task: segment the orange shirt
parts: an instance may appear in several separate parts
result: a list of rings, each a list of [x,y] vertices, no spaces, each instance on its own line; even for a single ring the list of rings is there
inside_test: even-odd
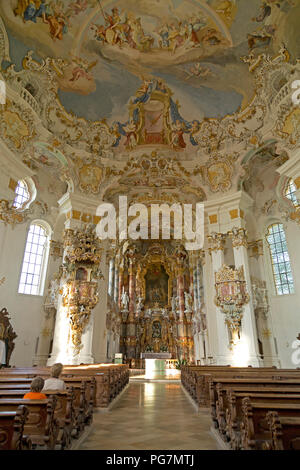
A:
[[[47,396],[45,394],[37,392],[27,392],[23,397],[23,399],[47,399]]]

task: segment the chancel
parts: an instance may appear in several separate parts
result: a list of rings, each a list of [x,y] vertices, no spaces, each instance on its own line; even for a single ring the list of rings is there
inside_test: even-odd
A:
[[[0,0],[0,450],[76,450],[300,450],[300,251],[299,246],[300,222],[300,0],[160,0]],[[46,378],[59,369],[65,390],[47,390],[40,400],[23,398]],[[107,464],[125,464],[116,452]]]

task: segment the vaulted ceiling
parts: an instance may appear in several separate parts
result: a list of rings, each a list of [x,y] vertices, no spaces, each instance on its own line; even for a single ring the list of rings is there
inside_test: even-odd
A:
[[[120,190],[145,200],[151,196],[159,200],[184,194],[186,199],[204,200],[225,192],[242,188],[255,194],[258,168],[278,164],[288,158],[288,152],[298,144],[300,112],[292,107],[290,96],[281,93],[299,74],[300,43],[297,39],[300,19],[300,0],[161,0],[8,0],[0,2],[2,40],[0,44],[1,73],[11,91],[0,116],[2,135],[8,146],[33,170],[57,177],[76,191],[110,200]]]

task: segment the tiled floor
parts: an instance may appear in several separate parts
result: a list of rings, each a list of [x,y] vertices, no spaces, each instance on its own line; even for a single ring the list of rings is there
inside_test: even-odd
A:
[[[218,449],[217,443],[210,432],[211,421],[208,409],[197,412],[181,388],[181,384],[176,381],[167,383],[157,382],[144,382],[132,381],[126,390],[110,411],[106,412],[95,412],[91,432],[78,448],[78,450],[98,450],[102,449],[109,450],[192,450],[196,449],[207,450],[213,450]]]

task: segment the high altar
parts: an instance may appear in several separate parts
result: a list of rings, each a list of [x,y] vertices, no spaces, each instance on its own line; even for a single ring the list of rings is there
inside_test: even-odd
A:
[[[156,354],[165,353],[171,359],[184,358],[193,361],[192,308],[190,290],[192,286],[188,264],[188,256],[186,252],[181,246],[174,244],[159,242],[149,245],[136,242],[135,245],[130,245],[124,253],[119,268],[119,304],[122,314],[122,326],[120,342],[120,349],[127,358],[136,358],[145,357],[145,353],[152,353]]]

